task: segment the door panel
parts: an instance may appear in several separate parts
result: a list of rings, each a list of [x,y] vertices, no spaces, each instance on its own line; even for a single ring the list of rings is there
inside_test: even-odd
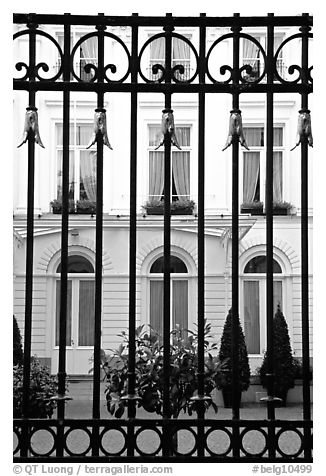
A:
[[[94,329],[95,307],[95,285],[94,281],[79,281],[79,308],[78,331],[78,346],[94,346]]]

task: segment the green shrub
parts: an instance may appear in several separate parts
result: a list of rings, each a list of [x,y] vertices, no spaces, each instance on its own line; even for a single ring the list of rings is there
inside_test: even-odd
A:
[[[232,320],[233,322],[232,310],[230,310],[226,318],[221,339],[221,343],[219,353],[219,360],[226,362],[224,371],[217,374],[216,378],[217,388],[220,389],[226,389],[232,387],[232,371],[233,367],[232,360]],[[238,317],[236,317],[236,325],[238,332],[238,340],[239,344],[238,348],[239,370],[239,390],[244,391],[248,389],[250,382],[250,370],[247,351],[244,334]]]
[[[274,396],[281,398],[284,400],[289,389],[294,387],[296,373],[298,371],[297,366],[292,354],[287,324],[283,314],[279,306],[273,320],[273,330],[274,334],[273,343],[273,361],[274,383]],[[266,376],[267,370],[267,351],[264,356],[263,363],[259,370],[259,374],[261,379],[261,383],[263,387],[267,387],[268,380]]]
[[[16,319],[14,315],[13,318],[13,365],[20,365],[23,363],[23,359],[22,340],[20,330]]]
[[[57,402],[49,399],[57,394],[57,383],[56,378],[50,375],[49,369],[45,366],[41,365],[39,361],[36,357],[32,357],[31,361],[30,376],[30,389],[28,413],[27,417],[34,418],[51,418]],[[23,365],[15,365],[13,368],[13,408],[14,418],[22,418],[23,387]]]
[[[196,334],[188,330],[175,329],[171,332],[172,342],[170,349],[170,408],[172,416],[176,419],[182,410],[190,415],[196,408],[195,402],[190,399],[198,394],[198,380],[197,373],[198,357],[197,353],[198,345],[198,338]],[[144,326],[139,326],[136,330],[136,393],[139,398],[138,407],[142,407],[147,411],[162,415],[163,409],[163,352],[159,335],[151,329],[148,333],[143,330]],[[123,340],[118,349],[102,356],[102,367],[106,373],[104,379],[107,383],[106,393],[107,407],[109,412],[119,419],[124,414],[125,406],[122,398],[128,394],[128,335],[123,331],[120,335]],[[223,366],[210,352],[216,348],[215,344],[210,344],[206,338],[210,337],[211,325],[205,323],[205,363],[204,392],[208,397],[215,387],[216,374]],[[210,406],[217,412],[217,407],[213,401],[205,401],[206,411]]]

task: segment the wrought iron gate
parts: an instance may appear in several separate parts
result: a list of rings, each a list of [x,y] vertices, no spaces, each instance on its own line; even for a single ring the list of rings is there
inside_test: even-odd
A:
[[[14,420],[14,428],[18,441],[14,454],[14,461],[111,461],[184,461],[205,462],[276,461],[312,461],[312,432],[309,384],[308,282],[308,162],[309,122],[308,97],[312,90],[311,68],[308,61],[308,48],[312,19],[309,15],[286,17],[270,15],[263,17],[207,17],[204,13],[197,17],[173,17],[171,13],[163,17],[119,16],[88,16],[72,15],[14,14],[14,23],[27,26],[14,35],[14,39],[25,36],[28,41],[28,63],[19,62],[15,67],[26,74],[14,81],[14,89],[28,92],[29,99],[26,115],[25,141],[28,145],[28,193],[24,357],[24,393],[23,398],[24,418]],[[204,315],[205,197],[205,98],[207,93],[232,95],[229,144],[232,148],[232,308],[234,315],[239,315],[239,274],[238,270],[239,204],[238,186],[239,178],[239,143],[242,139],[239,100],[240,94],[259,93],[266,96],[267,150],[266,160],[267,342],[269,377],[266,420],[242,420],[236,396],[238,381],[238,338],[236,325],[233,330],[233,416],[231,420],[205,419],[204,402]],[[275,93],[292,93],[301,95],[300,121],[305,124],[300,130],[302,192],[301,196],[302,310],[303,393],[303,418],[296,421],[276,420],[273,390],[273,179],[273,98]],[[37,121],[36,96],[39,91],[61,91],[63,98],[63,188],[61,262],[61,302],[60,313],[58,414],[56,420],[27,419],[30,376],[32,324],[34,201],[34,165],[35,143],[40,144]],[[93,398],[93,419],[65,419],[67,278],[68,246],[69,127],[70,94],[74,91],[94,92],[97,97],[96,119],[98,127],[96,135],[97,159],[96,265],[95,274],[96,299],[95,310]],[[151,420],[135,418],[136,393],[135,382],[136,268],[137,213],[136,206],[137,142],[137,94],[150,92],[164,95],[165,107],[163,113],[166,126],[164,137],[164,205],[164,369],[165,375],[163,419]],[[170,246],[171,224],[170,201],[171,142],[173,131],[172,97],[174,93],[194,93],[198,95],[198,375],[199,382],[198,414],[196,419],[171,419],[169,403],[170,284]],[[100,347],[101,325],[103,209],[103,143],[106,139],[104,97],[108,91],[130,94],[131,111],[130,122],[130,212],[129,273],[129,370],[128,419],[118,421],[100,419]],[[71,48],[71,29],[73,25],[88,25],[91,31],[77,42],[95,36],[98,43],[97,64],[85,65],[85,73],[93,73],[88,81],[74,70],[74,56],[77,46]],[[122,79],[114,81],[107,77],[108,68],[114,72],[115,66],[104,63],[104,37],[112,38],[122,46],[128,59],[128,70]],[[278,53],[287,42],[300,38],[302,47],[301,64],[289,67],[298,77],[287,81],[277,72]],[[242,73],[251,71],[250,67],[240,65],[240,38],[248,38],[258,45],[264,66],[260,75],[250,82]],[[49,69],[45,63],[37,63],[36,43],[39,36],[49,39],[57,49],[61,60],[58,70],[52,78],[44,79],[41,73]],[[145,47],[158,36],[165,39],[165,64],[151,66],[156,79],[148,78],[141,68],[141,60]],[[213,49],[226,39],[233,42],[232,64],[222,66],[221,73],[229,75],[227,79],[218,82],[210,71],[209,62]],[[196,67],[192,76],[186,75],[182,65],[172,65],[171,40],[177,36],[188,44],[196,59]],[[146,429],[151,429],[159,436],[160,445],[153,454],[142,453],[136,443],[137,434]],[[34,432],[42,428],[53,437],[53,448],[42,456],[31,449],[31,438]],[[75,455],[67,448],[67,437],[75,429],[83,429],[89,438],[88,450]],[[187,454],[179,454],[172,437],[179,429],[188,429],[195,439],[194,448]],[[258,431],[266,441],[259,454],[251,455],[244,449],[243,438],[252,430]],[[287,455],[280,449],[279,438],[290,429],[299,436],[301,443],[295,454]],[[108,453],[102,440],[112,428],[118,430],[124,439],[124,445],[118,453]],[[229,438],[229,447],[219,455],[208,447],[207,440],[213,431],[220,431]],[[297,28],[297,32],[283,42],[274,55],[274,29],[281,26]],[[175,32],[176,27],[190,26],[199,30],[199,49],[195,47],[188,38]],[[266,30],[267,50],[252,37],[243,32],[243,27],[258,27]],[[110,26],[129,27],[131,32],[131,51],[119,37],[106,30]],[[163,29],[139,48],[139,28],[146,26],[159,27]],[[229,28],[206,52],[206,35],[209,27]],[[46,32],[46,25],[64,25],[64,45],[62,50],[55,38]]]

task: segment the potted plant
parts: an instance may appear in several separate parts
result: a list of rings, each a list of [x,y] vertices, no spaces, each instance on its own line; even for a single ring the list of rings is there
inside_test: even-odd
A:
[[[241,213],[244,213],[254,215],[262,215],[263,213],[263,202],[257,201],[254,201],[250,202],[245,202],[241,204]]]
[[[96,212],[96,203],[97,202],[85,199],[83,200],[77,200],[76,205],[76,213],[79,214],[95,214]]]
[[[50,204],[51,205],[53,214],[61,214],[62,212],[62,199],[55,199],[51,201]],[[75,213],[75,203],[73,199],[69,199],[69,213]]]
[[[276,215],[286,215],[290,214],[293,207],[291,203],[284,201],[276,201],[274,202],[273,203],[273,214]]]
[[[177,418],[182,410],[190,415],[196,408],[196,400],[192,398],[198,394],[198,378],[197,374],[198,356],[198,339],[197,334],[190,331],[177,328],[171,332],[172,342],[170,350],[170,370],[169,393],[170,410],[173,418]],[[163,386],[164,382],[163,361],[163,350],[160,337],[152,328],[148,333],[142,324],[136,330],[136,370],[135,374],[136,382],[135,386],[138,399],[138,406],[151,413],[163,414]],[[123,331],[120,335],[122,342],[117,350],[111,351],[102,357],[102,367],[105,372],[107,409],[110,413],[119,419],[124,413],[126,405],[124,398],[128,393],[128,352],[129,346],[127,334]],[[212,325],[205,323],[205,363],[204,392],[207,397],[216,386],[215,382],[217,373],[221,371],[224,364],[220,363],[217,358],[212,356],[211,351],[216,348],[216,344],[209,344],[208,339]],[[211,407],[217,412],[217,405],[211,400],[204,400],[205,410]]]
[[[274,396],[281,398],[283,406],[286,406],[287,394],[289,389],[294,387],[297,370],[297,364],[293,358],[287,324],[283,314],[279,306],[278,307],[273,320],[273,331],[274,335],[273,342],[273,356],[274,392]],[[259,370],[262,387],[266,388],[268,383],[266,375],[267,373],[267,353],[265,353],[262,365]]]
[[[36,357],[31,357],[30,376],[30,386],[28,412],[28,418],[51,418],[56,407],[56,402],[50,398],[57,395],[57,390],[58,390],[56,377],[50,375],[48,367],[42,365]],[[14,418],[22,418],[23,388],[23,365],[18,364],[13,366],[13,413]]]
[[[164,201],[162,200],[153,199],[148,201],[142,207],[147,214],[148,215],[163,215],[164,213]]]
[[[236,319],[236,326],[238,334],[238,350],[239,368],[238,393],[237,397],[239,406],[241,399],[241,393],[246,390],[247,390],[250,384],[250,370],[247,351],[244,334],[238,317],[233,317],[232,310],[230,310],[226,318],[223,330],[219,352],[219,360],[226,363],[222,372],[217,373],[216,380],[217,388],[222,390],[224,405],[227,409],[232,406],[232,395],[233,391],[232,384],[232,372],[233,368],[232,357],[232,325],[233,319]]]

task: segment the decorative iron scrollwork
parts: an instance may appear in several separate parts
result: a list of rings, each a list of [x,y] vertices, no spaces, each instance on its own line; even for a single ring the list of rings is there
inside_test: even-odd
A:
[[[299,144],[305,142],[303,141],[307,141],[308,145],[312,147],[313,147],[313,141],[311,125],[311,121],[310,110],[306,109],[303,109],[299,111],[299,113],[297,131],[297,140],[296,144],[291,150],[291,151],[295,149]]]
[[[163,111],[161,127],[162,136],[159,144],[156,148],[155,150],[156,150],[161,146],[164,144],[164,140],[165,134],[169,134],[172,145],[174,145],[180,150],[182,149],[181,148],[176,137],[175,132],[174,120],[173,111],[172,109],[164,109]]]
[[[97,142],[96,141],[98,133],[102,135],[104,145],[105,145],[112,150],[114,150],[113,149],[109,141],[107,132],[106,115],[106,110],[101,108],[97,108],[99,109],[95,109],[93,134],[91,139],[89,143],[86,148],[87,149],[88,149],[93,145]]]
[[[225,145],[222,151],[226,150],[232,143],[234,139],[235,140],[240,142],[240,144],[248,150],[250,150],[246,142],[243,131],[241,112],[239,109],[234,109],[230,111],[229,130],[227,140]]]
[[[25,119],[23,138],[19,145],[16,147],[18,148],[22,146],[23,144],[27,142],[28,138],[30,132],[32,132],[34,136],[35,143],[37,143],[40,147],[45,148],[41,140],[39,132],[37,108],[30,106],[26,108]]]

